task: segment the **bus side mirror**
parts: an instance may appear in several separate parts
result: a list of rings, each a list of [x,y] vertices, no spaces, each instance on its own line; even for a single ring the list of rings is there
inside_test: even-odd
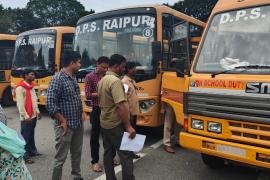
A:
[[[162,53],[161,42],[159,41],[155,41],[153,42],[152,43],[152,54],[153,60],[154,62],[158,62],[161,61],[162,57]]]
[[[185,68],[186,66],[185,61],[186,63],[185,59],[173,58],[171,62],[172,65],[173,63],[173,68],[174,66],[177,70],[177,77],[184,77],[185,73]]]

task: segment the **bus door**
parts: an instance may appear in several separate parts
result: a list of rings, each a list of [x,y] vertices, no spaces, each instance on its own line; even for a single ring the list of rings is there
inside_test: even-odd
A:
[[[163,14],[162,21],[163,19],[163,36],[162,41],[163,57],[162,68],[163,66],[162,85],[162,89],[161,94],[162,102],[167,104],[173,109],[176,116],[176,119],[179,124],[182,124],[184,116],[183,111],[183,93],[185,81],[184,76],[188,71],[191,63],[190,61],[191,49],[191,45],[189,39],[189,23],[171,15],[167,14]],[[183,73],[180,69],[184,69]]]

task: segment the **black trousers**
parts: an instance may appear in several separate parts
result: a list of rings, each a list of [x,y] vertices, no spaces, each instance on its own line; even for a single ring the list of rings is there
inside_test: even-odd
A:
[[[37,153],[37,149],[35,143],[35,128],[36,126],[37,118],[34,118],[29,122],[22,121],[21,124],[21,133],[23,137],[26,142],[25,148],[26,152],[25,151],[24,159],[28,159],[31,154],[33,154]]]
[[[100,114],[101,112],[99,107],[98,106],[94,106],[91,113],[90,114],[90,122],[92,126],[90,141],[91,156],[92,160],[91,163],[93,164],[98,163],[99,159],[99,149],[100,145],[99,142],[100,128]]]
[[[118,156],[119,156],[122,168],[122,180],[135,180],[135,178],[133,172],[133,152],[129,151],[124,151],[120,150],[120,147],[124,131],[122,124],[121,124],[116,127],[112,129],[107,129],[101,128],[103,139],[104,153],[103,162],[104,160],[104,165],[106,176],[106,180],[116,180],[116,179],[113,160],[117,152]]]

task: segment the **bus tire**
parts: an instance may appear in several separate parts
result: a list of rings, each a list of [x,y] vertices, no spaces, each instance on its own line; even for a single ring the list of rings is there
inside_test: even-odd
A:
[[[222,158],[209,155],[205,154],[201,154],[202,160],[206,166],[207,166],[212,169],[221,169],[225,167],[226,166],[225,163],[224,159]]]
[[[9,85],[5,90],[3,94],[3,98],[2,99],[3,105],[9,106],[14,105],[13,97],[12,96],[11,88]]]

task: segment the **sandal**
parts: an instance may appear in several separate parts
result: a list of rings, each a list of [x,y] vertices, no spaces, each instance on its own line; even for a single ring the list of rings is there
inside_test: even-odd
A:
[[[34,161],[30,159],[26,159],[25,162],[27,164],[33,164],[34,162]]]
[[[92,170],[95,172],[102,172],[101,166],[97,163],[96,163],[92,165]]]

